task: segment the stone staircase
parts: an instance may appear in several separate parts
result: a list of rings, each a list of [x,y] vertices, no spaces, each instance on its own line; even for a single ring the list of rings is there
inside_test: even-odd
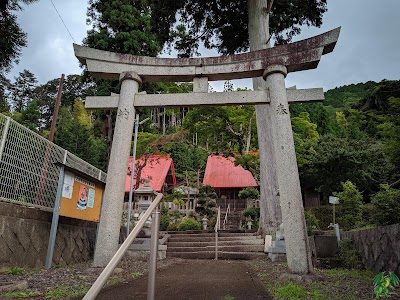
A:
[[[232,212],[228,213],[227,223],[225,226],[225,230],[240,230],[240,225],[242,218],[242,212],[240,211],[230,211]],[[223,222],[225,217],[226,211],[221,210],[221,215],[220,220],[221,224],[221,228],[222,230]]]
[[[259,236],[255,235],[255,233],[249,233],[229,231],[218,231],[218,259],[225,259],[248,260],[263,257],[265,257],[264,248],[264,240]],[[181,233],[176,232],[170,233],[170,237],[166,243],[167,247],[167,257],[177,257],[187,259],[215,259],[215,233]]]

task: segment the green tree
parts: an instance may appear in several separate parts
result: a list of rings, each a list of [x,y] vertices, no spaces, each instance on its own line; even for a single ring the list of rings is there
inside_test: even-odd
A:
[[[57,126],[54,138],[54,142],[60,146],[76,155],[86,161],[103,170],[106,168],[106,159],[107,157],[106,152],[107,148],[104,139],[94,136],[92,128],[92,122],[80,99],[76,99],[73,109],[66,107],[62,107],[57,122]]]
[[[400,223],[400,190],[393,189],[386,185],[382,185],[381,190],[372,197],[371,203],[374,207],[372,216],[375,222],[380,225],[387,225]]]
[[[342,184],[342,192],[333,194],[339,198],[339,203],[341,215],[340,218],[342,222],[341,227],[345,230],[353,229],[359,224],[361,223],[362,217],[362,206],[363,204],[362,199],[362,195],[359,191],[356,185],[354,185],[351,181],[347,181]]]
[[[14,111],[18,112],[22,112],[23,109],[26,108],[30,101],[32,101],[34,97],[34,90],[37,85],[37,80],[34,74],[28,70],[25,69],[24,71],[19,73],[19,76],[14,79],[16,80],[12,83],[11,88],[11,96],[10,96]]]
[[[341,182],[345,182],[349,180],[353,182],[368,194],[375,192],[378,188],[380,183],[387,181],[389,172],[391,165],[380,144],[376,143],[372,140],[360,140],[338,137],[331,135],[324,135],[315,148],[316,154],[310,158],[310,163],[300,170],[301,180],[311,183],[327,196],[340,189]]]
[[[152,56],[156,56],[162,48],[163,43],[159,38],[155,31],[157,26],[162,26],[158,21],[151,18],[151,8],[148,1],[128,0],[115,0],[111,1],[97,0],[89,0],[88,15],[87,23],[93,28],[88,31],[87,39],[86,37],[83,44],[97,49],[110,51],[127,54]]]
[[[297,160],[297,163],[300,168],[307,164],[309,164],[312,156],[316,154],[315,147],[319,140],[319,136],[316,124],[311,123],[309,115],[307,112],[301,112],[298,117],[292,117],[292,124],[294,141]]]
[[[86,96],[96,94],[96,84],[91,77],[73,74],[65,77],[62,92],[60,105],[63,106],[72,107],[76,98],[85,99]],[[55,78],[44,84],[40,85],[34,89],[34,96],[37,101],[40,108],[44,125],[42,126],[48,129],[50,127],[59,86],[59,78]],[[95,112],[96,116],[97,112]]]
[[[21,4],[29,4],[38,0],[4,0],[0,2],[0,50],[0,74],[3,75],[11,69],[13,63],[17,63],[23,47],[27,46],[27,35],[22,31],[17,22],[17,17],[14,12],[22,10]]]
[[[8,79],[0,73],[0,112],[3,113],[7,113],[10,111],[10,107],[8,99],[11,83],[9,79]]]
[[[20,120],[17,120],[17,121],[31,130],[36,131],[37,131],[42,128],[41,127],[41,123],[40,119],[41,115],[37,101],[34,100],[30,102],[29,103],[26,108],[24,108],[20,115]]]

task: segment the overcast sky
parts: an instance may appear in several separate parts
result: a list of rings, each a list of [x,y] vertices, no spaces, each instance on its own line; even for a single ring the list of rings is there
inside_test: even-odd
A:
[[[328,31],[341,25],[342,29],[335,50],[330,54],[323,56],[317,69],[289,74],[287,78],[287,86],[295,85],[299,88],[323,87],[325,90],[348,84],[386,79],[400,80],[400,0],[328,0],[328,12],[324,15],[322,28],[304,28],[301,34],[294,39],[301,40]],[[24,48],[19,64],[14,67],[8,77],[12,78],[24,69],[28,69],[35,74],[41,84],[53,79],[60,77],[61,73],[72,74],[81,73],[78,62],[73,53],[72,40],[49,0],[42,0],[28,6],[18,14],[18,21],[22,28],[28,35],[28,47]],[[86,19],[87,1],[79,0],[53,0],[70,31],[76,43],[81,44],[87,30]],[[242,80],[234,83],[236,87],[251,87],[251,80]],[[204,51],[201,56],[216,56],[216,52]],[[213,84],[216,90],[221,90],[223,83]]]

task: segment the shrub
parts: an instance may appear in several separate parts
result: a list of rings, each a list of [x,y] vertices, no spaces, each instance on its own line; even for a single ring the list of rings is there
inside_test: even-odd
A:
[[[350,240],[343,240],[339,243],[339,247],[338,250],[335,255],[335,258],[342,260],[342,266],[343,268],[360,270],[364,269],[364,265],[363,265],[361,256],[355,248],[353,242]]]
[[[259,218],[259,209],[253,208],[247,208],[242,211],[242,214],[244,218],[250,217],[253,220],[255,220]]]
[[[201,228],[201,226],[199,222],[194,219],[190,218],[189,218],[182,220],[178,225],[178,229],[179,231],[196,230],[200,230]]]
[[[239,192],[239,198],[242,199],[259,199],[259,191],[256,189],[252,187],[247,187]]]
[[[316,218],[317,219],[319,224],[319,228],[322,230],[327,230],[329,225],[333,222],[333,209],[332,205],[322,205],[324,206],[314,207],[309,209],[309,212],[313,214]],[[336,222],[340,223],[338,219],[338,217],[340,214],[340,207],[337,207],[336,212],[336,218],[337,218]]]
[[[169,219],[168,215],[162,214],[160,217],[160,230],[162,231],[166,231],[169,225]]]
[[[308,235],[312,235],[313,230],[318,229],[319,229],[319,221],[316,217],[311,211],[307,210],[305,210],[305,218],[307,227],[307,231]]]
[[[372,204],[374,208],[372,212],[372,216],[376,223],[380,225],[388,225],[393,224],[400,223],[400,190],[396,190],[391,188],[387,185],[382,185],[381,190],[372,197],[371,205]]]
[[[343,191],[335,194],[339,199],[340,214],[341,226],[343,230],[348,230],[354,228],[361,223],[362,219],[362,207],[363,205],[362,200],[362,196],[357,187],[351,182],[348,181],[342,184]]]
[[[162,215],[167,215],[169,211],[169,210],[165,202],[163,201],[160,206],[161,206],[160,213]]]
[[[172,223],[170,223],[167,228],[167,231],[178,231],[178,224]]]

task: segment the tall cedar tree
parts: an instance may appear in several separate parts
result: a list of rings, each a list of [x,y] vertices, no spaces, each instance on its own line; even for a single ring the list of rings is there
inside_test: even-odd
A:
[[[2,0],[0,3],[0,50],[0,74],[4,74],[8,72],[11,68],[13,63],[18,63],[18,59],[21,53],[22,48],[27,45],[27,38],[26,34],[22,31],[17,22],[17,17],[14,12],[22,10],[21,3],[25,4],[29,4],[34,2],[38,0]]]

